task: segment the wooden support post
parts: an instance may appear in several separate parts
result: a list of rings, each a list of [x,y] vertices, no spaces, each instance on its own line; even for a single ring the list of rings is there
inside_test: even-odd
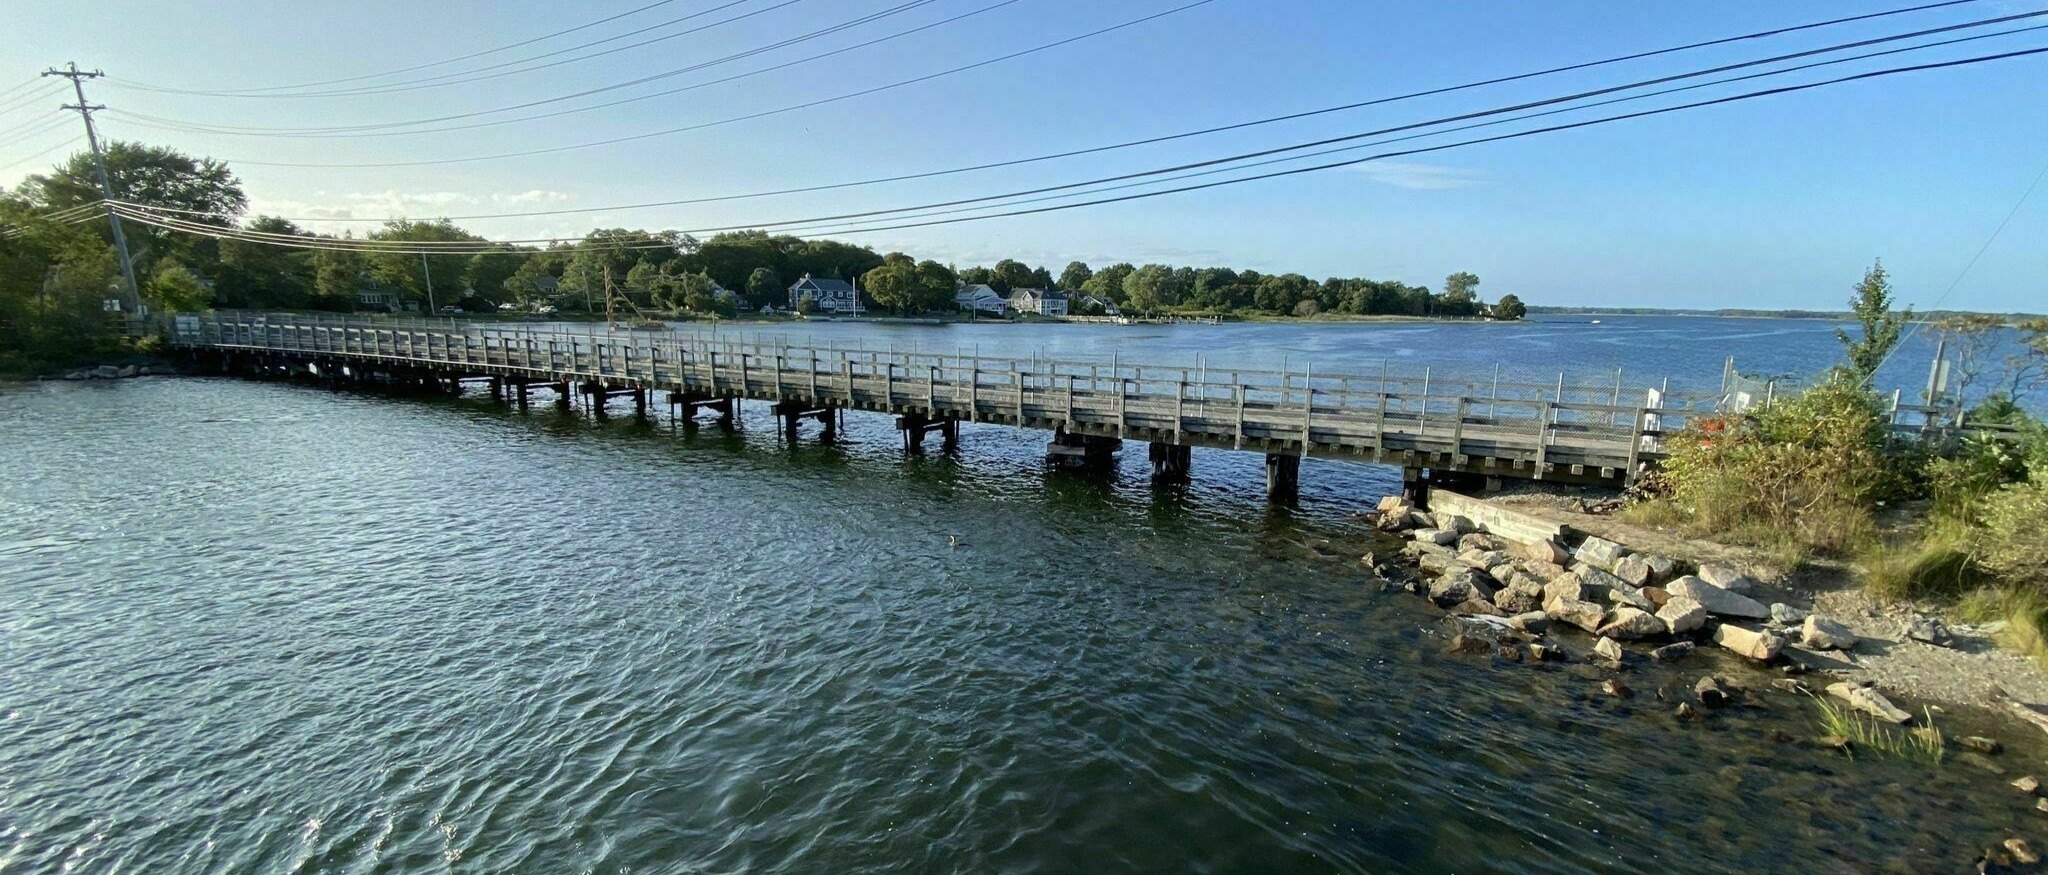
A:
[[[1155,442],[1149,445],[1149,456],[1152,467],[1152,480],[1157,483],[1173,483],[1184,482],[1189,479],[1191,467],[1191,447],[1181,444],[1171,444]]]
[[[1285,504],[1297,500],[1299,495],[1299,472],[1301,459],[1298,455],[1278,454],[1269,453],[1265,457],[1265,463],[1267,494],[1270,501]]]

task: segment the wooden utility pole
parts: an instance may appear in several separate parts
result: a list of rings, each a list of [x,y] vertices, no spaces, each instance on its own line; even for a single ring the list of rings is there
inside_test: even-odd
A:
[[[100,70],[80,71],[75,62],[69,62],[66,69],[51,68],[43,72],[42,76],[61,76],[73,82],[77,103],[64,105],[60,108],[78,111],[84,122],[86,135],[96,171],[97,179],[106,206],[112,234],[122,266],[126,295],[124,308],[130,318],[138,318],[142,315],[139,291],[132,260],[119,215],[114,209],[115,198],[91,113],[106,107],[87,103],[82,86],[82,80],[101,77],[105,74]]]

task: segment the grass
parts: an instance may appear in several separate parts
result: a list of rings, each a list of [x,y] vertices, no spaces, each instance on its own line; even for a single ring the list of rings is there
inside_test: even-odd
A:
[[[1964,595],[1960,603],[1961,614],[1971,622],[1984,623],[2002,621],[2008,624],[1998,637],[2002,645],[2033,658],[2044,667],[2048,667],[2048,597],[2033,589],[2013,586],[1979,588]]]
[[[1927,599],[1952,600],[1978,589],[1985,581],[1985,575],[1975,562],[1970,549],[1970,534],[1967,525],[1951,518],[1937,518],[1907,543],[1889,543],[1874,541],[1859,554],[1858,560],[1868,591],[1882,601]]]
[[[1850,744],[1846,752],[1853,759],[1855,750],[1865,750],[1880,757],[1924,760],[1929,766],[1939,766],[1945,758],[1946,738],[1934,721],[1930,710],[1923,708],[1923,726],[1903,731],[1861,714],[1846,705],[1839,705],[1819,695],[1813,695],[1821,713],[1816,724],[1823,735],[1847,739]]]

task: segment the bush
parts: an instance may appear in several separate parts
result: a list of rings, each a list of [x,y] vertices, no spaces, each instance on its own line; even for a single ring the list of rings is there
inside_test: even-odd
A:
[[[1972,530],[1958,520],[1937,521],[1916,540],[1903,546],[1877,544],[1864,552],[1859,561],[1867,589],[1878,599],[1886,601],[1921,599],[1954,599],[1975,589],[1985,582],[1985,573],[1972,554]]]
[[[1885,453],[1886,429],[1882,402],[1853,376],[1837,371],[1806,391],[1764,412],[1695,422],[1676,436],[1663,469],[1670,486],[1669,500],[1694,533],[1764,546],[1840,552],[1864,544],[1876,527],[1871,514],[1879,500],[1899,493],[1905,485]]]
[[[1986,568],[2012,583],[2039,589],[2048,589],[2048,467],[2036,466],[2029,480],[2009,485],[1990,495],[1984,502],[1977,552]]]

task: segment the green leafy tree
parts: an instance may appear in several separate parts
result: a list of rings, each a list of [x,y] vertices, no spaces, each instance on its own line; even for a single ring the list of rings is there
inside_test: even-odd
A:
[[[313,295],[320,308],[341,311],[353,310],[356,304],[358,292],[369,272],[369,262],[365,255],[358,252],[322,249],[313,252],[314,282]]]
[[[1515,295],[1511,293],[1502,296],[1494,307],[1494,314],[1495,318],[1507,320],[1519,320],[1525,318],[1527,311],[1526,305]]]
[[[1845,329],[1836,329],[1837,340],[1844,346],[1849,371],[1867,383],[1900,341],[1905,326],[1911,319],[1912,311],[1910,307],[1901,312],[1892,310],[1893,296],[1887,274],[1880,260],[1873,265],[1858,284],[1849,303],[1853,315],[1861,327],[1861,337],[1852,337]]]
[[[313,303],[315,280],[315,251],[240,240],[220,240],[218,244],[219,263],[216,270],[215,305],[233,308],[299,308]],[[313,239],[317,237],[282,218],[259,215],[246,226],[253,231]]]
[[[553,287],[556,279],[546,266],[546,260],[539,257],[529,257],[500,285],[516,304],[526,309],[535,309],[552,301],[548,290]]]
[[[224,163],[210,158],[195,158],[173,149],[126,141],[105,143],[104,156],[111,189],[116,199],[195,212],[180,216],[186,220],[225,227],[234,225],[248,203],[240,182]],[[80,151],[47,174],[33,175],[23,181],[20,192],[31,202],[56,210],[94,202],[103,199],[92,155]],[[142,276],[153,275],[153,262],[160,257],[174,257],[209,269],[214,262],[210,245],[203,248],[199,238],[128,221],[123,226]],[[111,231],[103,222],[93,230],[111,243]]]
[[[513,300],[515,296],[507,289],[507,281],[521,269],[532,258],[527,252],[509,251],[479,252],[471,256],[462,279],[473,295],[494,307],[498,304]]]
[[[798,314],[809,315],[816,311],[817,305],[815,299],[812,295],[805,293],[799,297],[796,307]]]
[[[716,292],[720,287],[707,272],[684,273],[678,280],[677,285],[684,308],[692,312],[730,316],[734,314],[734,303],[730,296],[720,297]]]
[[[917,294],[913,296],[913,307],[926,311],[940,311],[953,309],[954,304],[953,296],[958,283],[958,278],[950,267],[933,260],[925,260],[917,264]]]
[[[959,271],[958,275],[962,282],[972,285],[990,285],[994,277],[993,271],[986,267],[974,266]]]
[[[1460,271],[1446,277],[1443,292],[1437,302],[1436,312],[1440,315],[1459,316],[1467,316],[1476,314],[1478,309],[1477,289],[1480,283],[1479,277],[1469,272]]]
[[[745,292],[748,300],[757,303],[763,303],[781,301],[786,294],[787,286],[773,269],[766,267],[757,267],[746,277]]]
[[[1082,289],[1086,294],[1093,295],[1115,303],[1121,304],[1125,302],[1124,280],[1137,269],[1129,263],[1117,263],[1104,268],[1084,283]]]
[[[1132,271],[1124,278],[1123,285],[1124,298],[1128,307],[1141,313],[1150,314],[1162,309],[1169,303],[1167,299],[1168,288],[1172,281],[1173,268],[1160,264],[1147,264]]]
[[[1031,268],[1020,261],[1005,259],[995,264],[988,284],[999,292],[1006,295],[1015,289],[1032,287],[1033,278]]]
[[[212,291],[198,275],[177,261],[168,259],[159,261],[149,281],[146,293],[155,303],[155,308],[161,312],[191,312],[208,309],[212,300]]]
[[[369,256],[370,271],[384,286],[398,290],[401,295],[424,306],[431,299],[436,306],[448,306],[462,298],[470,264],[471,254],[374,253]],[[369,235],[369,239],[387,242],[478,242],[484,239],[459,228],[447,220],[415,221],[401,219],[389,222]],[[428,295],[430,282],[433,295]]]
[[[900,312],[908,310],[916,296],[917,270],[915,261],[905,254],[899,252],[886,255],[882,264],[867,272],[863,277],[862,288],[873,299],[877,306]]]
[[[1094,273],[1085,262],[1077,261],[1072,261],[1063,269],[1056,283],[1056,288],[1068,292],[1080,292]]]

